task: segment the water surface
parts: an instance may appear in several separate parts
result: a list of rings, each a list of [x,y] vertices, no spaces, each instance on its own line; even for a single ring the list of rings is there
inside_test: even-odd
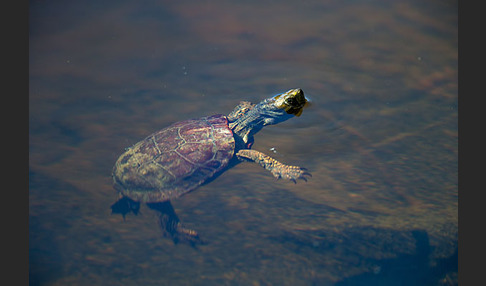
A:
[[[62,1],[34,1],[30,3],[29,190],[29,248],[30,284],[37,285],[447,285],[457,283],[457,3],[453,1],[375,1],[176,1],[89,1],[67,3]],[[256,137],[254,147],[285,163],[306,167],[314,176],[307,182],[275,181],[270,173],[251,163],[242,163],[224,173],[216,180],[173,202],[181,220],[199,232],[209,243],[196,249],[163,238],[154,213],[143,205],[139,216],[112,216],[110,206],[116,199],[111,177],[112,164],[125,149],[155,131],[180,120],[219,113],[228,114],[241,99],[254,102],[299,86],[311,101],[302,116],[262,130]]]

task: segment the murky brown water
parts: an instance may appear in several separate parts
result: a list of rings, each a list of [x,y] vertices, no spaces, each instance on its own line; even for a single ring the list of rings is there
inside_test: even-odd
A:
[[[457,5],[452,1],[401,1],[246,1],[238,4],[225,1],[91,1],[76,3],[33,1],[30,6],[30,133],[29,261],[31,285],[380,285],[447,285],[457,279]],[[110,214],[110,205],[117,199],[111,184],[111,170],[116,159],[126,148],[153,132],[176,121],[218,113],[229,113],[240,100],[257,101],[299,86],[312,101],[301,117],[261,130],[253,148],[268,153],[282,162],[306,167],[314,176],[307,182],[275,181],[271,174],[250,163],[242,163],[196,191],[172,202],[182,221],[199,231],[209,243],[196,249],[162,238],[152,211],[142,205],[141,215],[123,218]]]

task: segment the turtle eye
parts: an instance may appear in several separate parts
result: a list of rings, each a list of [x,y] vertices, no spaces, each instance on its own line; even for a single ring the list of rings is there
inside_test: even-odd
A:
[[[288,99],[287,100],[287,104],[291,106],[297,106],[298,104],[297,100],[293,97]]]
[[[292,98],[288,98],[285,103],[287,113],[292,114],[294,114],[299,117],[302,112],[302,110],[306,103],[306,101],[305,97],[300,98],[298,97],[290,97]],[[303,98],[303,102],[302,100]]]

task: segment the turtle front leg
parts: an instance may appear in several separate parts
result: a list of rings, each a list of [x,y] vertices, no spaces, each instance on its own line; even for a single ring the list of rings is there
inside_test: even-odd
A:
[[[290,180],[296,183],[297,178],[306,181],[308,180],[305,176],[313,177],[305,168],[294,166],[286,165],[261,152],[255,150],[247,149],[242,149],[237,152],[236,155],[239,160],[246,161],[251,161],[256,163],[263,167],[264,169],[268,170],[278,179],[282,178]]]

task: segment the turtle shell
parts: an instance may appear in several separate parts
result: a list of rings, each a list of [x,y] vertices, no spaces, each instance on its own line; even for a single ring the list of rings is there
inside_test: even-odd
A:
[[[195,189],[217,173],[225,169],[234,155],[235,145],[233,133],[229,127],[227,117],[222,115],[211,116],[177,122],[170,126],[152,134],[128,149],[116,161],[113,172],[114,186],[121,194],[137,201],[146,202],[159,202],[178,197]]]

